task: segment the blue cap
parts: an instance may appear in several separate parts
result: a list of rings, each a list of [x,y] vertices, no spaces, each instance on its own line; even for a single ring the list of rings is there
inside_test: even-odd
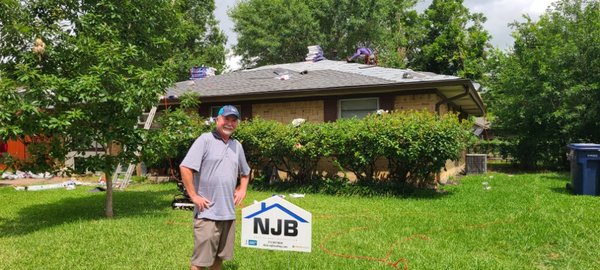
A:
[[[231,105],[225,105],[219,110],[218,115],[224,116],[224,117],[232,115],[236,116],[239,120],[240,119],[240,115],[239,112],[235,106]]]

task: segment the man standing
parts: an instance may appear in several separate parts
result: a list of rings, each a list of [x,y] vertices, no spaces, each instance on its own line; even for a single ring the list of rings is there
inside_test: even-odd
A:
[[[181,164],[180,169],[183,183],[191,199],[195,203],[194,216],[194,249],[191,261],[191,270],[198,270],[204,267],[208,267],[212,270],[221,269],[223,260],[230,260],[233,256],[235,233],[235,207],[245,198],[249,177],[250,170],[241,144],[231,136],[237,127],[240,115],[235,106],[227,105],[221,108],[216,119],[216,129],[209,133],[205,133],[196,139]],[[240,176],[240,184],[236,189],[237,176]]]

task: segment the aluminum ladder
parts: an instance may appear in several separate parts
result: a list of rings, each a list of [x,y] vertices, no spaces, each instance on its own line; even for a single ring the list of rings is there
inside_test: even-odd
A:
[[[132,163],[128,165],[127,170],[123,173],[123,167],[120,162],[117,167],[113,176],[113,186],[120,179],[120,175],[124,174],[122,180],[118,186],[121,190],[127,187],[130,181],[136,166],[136,164]],[[152,124],[157,110],[157,106],[153,106],[149,112],[144,112],[139,122],[138,121],[138,126],[144,125],[142,129],[149,130]],[[135,154],[139,157],[142,146],[140,145],[137,150]],[[144,118],[145,116],[145,120],[141,120]]]

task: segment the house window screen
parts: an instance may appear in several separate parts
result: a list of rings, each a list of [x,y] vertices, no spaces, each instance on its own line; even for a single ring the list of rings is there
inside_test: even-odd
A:
[[[362,118],[371,113],[377,111],[378,107],[378,98],[364,98],[362,99],[346,99],[340,100],[340,118],[351,118],[353,117]]]

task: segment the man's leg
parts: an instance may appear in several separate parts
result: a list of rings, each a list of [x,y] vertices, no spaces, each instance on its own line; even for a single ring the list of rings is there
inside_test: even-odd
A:
[[[213,264],[210,268],[210,270],[221,270],[222,266],[223,260],[217,257],[216,259],[215,257],[215,260]]]
[[[214,259],[217,254],[219,235],[215,234],[216,228],[215,221],[202,219],[194,219],[194,247],[192,256],[190,270],[199,270],[208,269],[216,263]]]

